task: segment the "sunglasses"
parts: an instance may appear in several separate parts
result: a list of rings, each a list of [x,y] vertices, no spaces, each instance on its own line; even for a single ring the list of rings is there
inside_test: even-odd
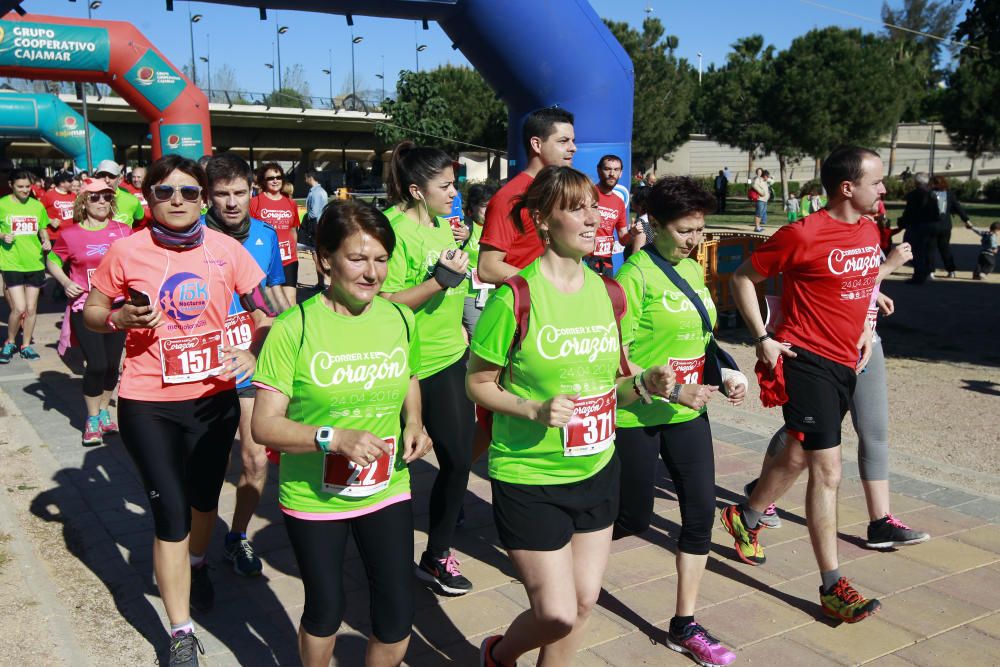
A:
[[[180,192],[182,199],[186,202],[195,202],[200,201],[202,190],[201,186],[184,185],[186,186],[159,185],[151,187],[151,192],[155,200],[161,202],[172,200],[176,191]]]
[[[112,179],[117,178],[117,175],[112,174],[105,172],[95,173],[94,177],[97,178],[106,180],[107,179]]]
[[[88,198],[90,203],[97,203],[102,201],[106,203],[111,203],[115,201],[115,194],[108,192],[106,193],[91,193]]]
[[[282,181],[283,177],[279,175],[277,176],[269,176],[264,179],[267,181]]]

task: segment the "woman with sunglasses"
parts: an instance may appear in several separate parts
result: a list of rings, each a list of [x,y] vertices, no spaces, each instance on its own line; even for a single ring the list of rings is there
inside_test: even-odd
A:
[[[295,305],[297,288],[299,264],[297,249],[297,230],[300,225],[298,207],[294,200],[284,194],[285,175],[280,165],[271,161],[258,168],[256,179],[261,192],[251,199],[249,212],[251,218],[259,219],[274,228],[278,235],[279,248],[285,275],[285,281],[282,289],[289,304]]]
[[[119,367],[126,336],[123,332],[96,333],[84,326],[83,309],[91,288],[91,278],[112,244],[131,235],[131,228],[114,220],[115,210],[115,191],[102,180],[87,180],[73,204],[71,221],[77,224],[67,224],[47,258],[47,270],[63,288],[69,300],[59,343],[59,353],[63,354],[73,338],[78,342],[85,360],[83,391],[87,414],[82,440],[84,446],[101,445],[105,434],[117,432],[118,428],[109,411],[110,401],[119,377]]]
[[[97,333],[126,332],[126,359],[119,392],[118,409],[121,437],[143,480],[155,525],[153,549],[154,572],[170,624],[169,665],[197,665],[197,650],[201,649],[191,621],[190,607],[207,612],[215,600],[204,560],[216,518],[218,501],[240,415],[235,382],[254,373],[255,359],[250,352],[225,345],[224,327],[233,293],[253,296],[265,274],[237,240],[201,225],[200,214],[208,184],[204,170],[193,161],[170,154],[152,164],[143,187],[154,220],[150,226],[111,246],[91,279],[92,288],[84,309],[84,324]],[[112,303],[119,298],[127,299],[123,308],[111,311]]]

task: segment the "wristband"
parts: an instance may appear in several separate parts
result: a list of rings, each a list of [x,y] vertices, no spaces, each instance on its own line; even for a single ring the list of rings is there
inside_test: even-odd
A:
[[[681,390],[684,385],[676,382],[667,399],[668,403],[678,403]]]
[[[116,332],[120,331],[119,327],[115,325],[112,318],[114,311],[110,311],[106,318],[105,323],[106,327],[112,332]]]
[[[766,333],[759,337],[754,338],[753,341],[754,345],[758,345],[765,341],[765,340],[772,339],[771,333]]]
[[[457,272],[440,263],[440,260],[434,268],[432,275],[441,287],[445,289],[456,287],[463,283],[466,278],[466,274]]]

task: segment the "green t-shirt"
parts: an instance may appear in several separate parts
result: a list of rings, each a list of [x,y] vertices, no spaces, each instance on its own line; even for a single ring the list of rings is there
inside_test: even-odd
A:
[[[403,459],[400,426],[401,408],[420,355],[417,332],[412,312],[405,306],[376,297],[368,311],[354,318],[333,312],[317,295],[303,303],[306,330],[302,336],[302,314],[297,306],[286,311],[276,319],[262,348],[253,380],[279,391],[290,398],[286,415],[293,421],[314,426],[365,430],[380,438],[396,438],[396,453],[388,483],[384,489],[365,497],[347,495],[353,492],[324,491],[325,457],[324,453],[282,454],[279,470],[279,500],[283,510],[310,514],[355,513],[409,492],[409,471]],[[332,455],[343,468],[344,457]],[[381,470],[388,473],[387,458]]]
[[[641,368],[669,364],[674,369],[677,383],[704,384],[704,353],[710,338],[695,307],[653,262],[645,251],[640,250],[631,256],[615,277],[625,290],[628,307],[622,322],[623,340],[629,351],[629,359]],[[637,401],[618,409],[617,426],[624,428],[680,423],[693,419],[703,412],[655,397],[652,405]],[[702,299],[714,326],[717,318],[716,309],[704,281],[704,270],[694,259],[684,259],[674,267]]]
[[[586,269],[583,288],[571,294],[558,291],[541,273],[538,259],[520,272],[529,285],[531,301],[528,330],[512,356],[510,367],[501,372],[501,385],[516,396],[542,402],[560,394],[578,394],[582,397],[597,396],[614,390],[620,355],[618,330],[612,306],[602,279]],[[579,456],[565,456],[564,451],[564,429],[548,428],[537,422],[495,413],[489,460],[489,473],[492,478],[505,482],[540,485],[569,483],[588,478],[603,468],[613,455],[613,443],[602,452]],[[475,330],[471,347],[473,353],[490,363],[505,367],[516,326],[512,290],[500,287],[489,299]]]
[[[391,224],[396,236],[396,244],[388,265],[387,275],[382,288],[383,293],[396,293],[419,285],[429,278],[443,250],[457,247],[448,222],[436,217],[436,227],[426,227],[413,221],[395,206],[384,212]],[[466,346],[462,325],[462,318],[467,287],[463,284],[437,293],[413,311],[421,334],[421,361],[416,374],[421,379],[431,376],[459,360],[465,352]]]
[[[0,236],[13,233],[14,237],[12,244],[0,242],[0,270],[23,272],[31,272],[44,270],[45,266],[38,232],[48,226],[49,219],[44,205],[34,198],[30,198],[24,203],[19,202],[12,193],[0,199]]]
[[[136,196],[121,188],[117,188],[115,195],[117,212],[114,217],[114,220],[130,226],[144,218],[144,211],[140,200]]]

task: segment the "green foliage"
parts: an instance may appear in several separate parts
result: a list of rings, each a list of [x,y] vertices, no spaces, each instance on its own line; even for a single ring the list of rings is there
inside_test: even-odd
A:
[[[644,20],[641,33],[623,22],[604,21],[631,58],[635,77],[632,153],[633,168],[647,169],[660,157],[674,150],[686,141],[692,126],[691,106],[697,91],[696,73],[686,60],[676,58],[673,52],[678,44],[677,36],[665,35],[665,29],[659,19],[650,17]]]
[[[392,119],[392,124],[420,131],[413,132],[384,125],[377,126],[376,133],[386,143],[394,143],[405,138],[412,138],[418,143],[431,144],[453,152],[468,148],[458,143],[442,140],[419,134],[423,132],[500,150],[506,145],[508,115],[505,106],[496,96],[479,73],[470,68],[446,65],[434,70],[416,73],[409,71],[400,72],[396,99],[387,99],[383,107]]]
[[[968,179],[948,178],[949,188],[961,202],[973,202],[978,200],[978,194],[982,187],[981,181],[975,179]]]
[[[887,28],[888,36],[894,41],[907,43],[929,55],[929,64],[936,69],[940,61],[941,51],[945,45],[935,37],[951,34],[961,5],[951,2],[924,0],[902,0],[902,6],[898,9],[891,8],[887,2],[883,2],[881,15],[883,22],[908,29]]]
[[[896,176],[893,176],[884,178],[883,183],[886,189],[885,199],[893,201],[903,200],[905,196],[914,186],[914,181],[911,179],[903,180]]]
[[[695,111],[698,123],[710,138],[745,151],[765,154],[770,152],[771,132],[768,122],[768,113],[773,109],[764,103],[766,90],[772,76],[773,46],[764,47],[764,39],[758,34],[741,39],[732,45],[733,50],[727,57],[727,64],[720,69],[710,68],[703,78],[702,90],[697,102]]]
[[[439,83],[432,79],[429,72],[416,73],[404,70],[400,72],[397,88],[397,99],[386,99],[383,105],[384,112],[390,116],[392,125],[380,123],[376,125],[376,136],[387,144],[393,144],[404,139],[412,139],[418,143],[435,145],[445,148],[444,142],[433,137],[457,137],[457,130]]]
[[[1000,67],[1000,4],[994,0],[974,0],[964,19],[958,26],[954,36],[963,43],[962,58],[976,58],[992,62],[994,67]]]
[[[276,107],[305,108],[311,108],[311,102],[309,98],[297,90],[288,87],[284,87],[264,97],[264,103],[269,106]]]
[[[994,178],[987,182],[983,187],[983,193],[987,201],[991,203],[1000,203],[1000,178]]]
[[[949,86],[945,93],[945,98],[941,108],[941,119],[953,144],[974,161],[982,156],[1000,153],[1000,67],[979,58],[968,58],[963,56],[959,65],[948,77]]]
[[[820,30],[813,30],[794,40],[774,61],[774,73],[765,97],[767,104],[775,110],[768,119],[774,134],[773,144],[774,152],[787,155],[796,150],[808,155],[823,156],[839,145],[847,143],[868,146],[877,145],[880,138],[894,127],[900,115],[904,101],[896,92],[893,47],[887,40],[855,30],[830,27]]]

